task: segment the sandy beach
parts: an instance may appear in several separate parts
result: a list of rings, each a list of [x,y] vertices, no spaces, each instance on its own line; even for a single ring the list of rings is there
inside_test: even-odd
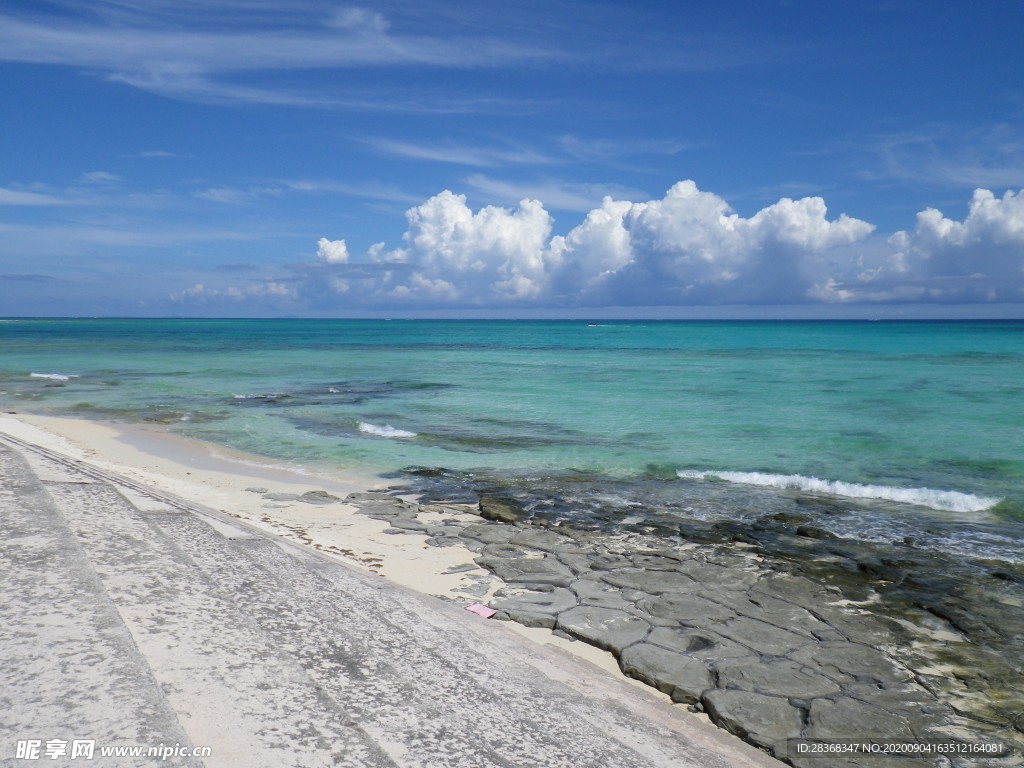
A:
[[[213,509],[282,538],[312,548],[325,555],[418,592],[460,603],[483,602],[504,584],[473,562],[474,554],[464,546],[428,547],[425,536],[395,536],[388,523],[357,513],[355,507],[340,501],[319,506],[295,500],[265,499],[265,494],[298,496],[311,491],[324,491],[343,500],[349,494],[384,487],[381,479],[354,473],[342,476],[315,473],[301,467],[277,465],[268,460],[181,437],[158,426],[104,423],[77,419],[21,414],[0,416],[0,432],[84,462],[155,489]],[[543,630],[508,621],[507,626],[531,642],[560,648],[612,673],[620,674],[612,655],[588,645],[563,639]],[[459,590],[468,586],[475,587],[472,598]],[[488,582],[485,592],[480,589],[482,579]],[[646,688],[642,683],[625,678],[632,684]]]

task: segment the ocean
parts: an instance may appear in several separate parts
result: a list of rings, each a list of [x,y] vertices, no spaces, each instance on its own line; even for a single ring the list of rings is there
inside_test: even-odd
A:
[[[330,472],[371,472],[433,497],[471,499],[483,491],[512,497],[533,516],[613,529],[656,515],[684,520],[751,522],[809,497],[829,512],[815,523],[840,538],[914,545],[964,558],[1022,562],[1024,555],[1024,322],[818,322],[60,319],[0,320],[0,406],[5,410],[115,421],[160,423],[177,433],[260,455],[272,462]]]

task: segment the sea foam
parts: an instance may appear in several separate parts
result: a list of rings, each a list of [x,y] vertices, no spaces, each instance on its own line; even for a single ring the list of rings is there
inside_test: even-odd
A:
[[[704,471],[682,470],[676,474],[683,479],[719,479],[733,483],[804,491],[818,494],[856,498],[884,500],[927,507],[938,510],[953,512],[978,512],[990,509],[1000,502],[998,498],[984,497],[953,491],[946,491],[927,488],[904,488],[833,481],[799,475],[787,475],[756,472]]]
[[[371,423],[360,421],[358,427],[360,432],[386,438],[413,438],[417,436],[417,433],[410,431],[398,429],[390,425],[379,426]]]
[[[77,375],[67,374],[69,375],[52,373],[36,373],[32,372],[29,377],[60,381],[68,381],[72,378],[77,378]]]

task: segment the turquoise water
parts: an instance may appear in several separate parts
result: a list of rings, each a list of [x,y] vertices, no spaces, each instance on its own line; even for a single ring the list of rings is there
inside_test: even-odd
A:
[[[0,406],[7,410],[167,424],[175,431],[285,461],[340,471],[395,472],[406,467],[445,467],[458,482],[502,484],[538,504],[547,496],[582,515],[601,506],[634,516],[652,504],[680,515],[742,517],[799,493],[828,497],[849,508],[829,524],[841,535],[889,538],[940,526],[936,541],[1003,557],[1019,548],[1024,504],[1024,322],[660,322],[197,320],[11,320],[0,322]]]

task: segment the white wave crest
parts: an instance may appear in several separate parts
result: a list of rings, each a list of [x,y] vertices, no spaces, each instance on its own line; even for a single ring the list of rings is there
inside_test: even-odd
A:
[[[29,377],[59,381],[67,381],[73,378],[78,378],[78,375],[68,374],[69,375],[52,373],[36,373],[32,372]]]
[[[682,470],[676,473],[681,479],[721,479],[732,483],[797,490],[826,495],[885,500],[927,507],[938,510],[952,512],[980,512],[991,508],[1000,502],[1000,498],[984,497],[953,491],[946,491],[927,488],[904,488],[824,480],[814,477],[753,472],[709,471]]]
[[[387,424],[380,426],[370,423],[360,421],[358,427],[360,432],[386,438],[413,438],[417,436],[417,433],[399,429]]]

